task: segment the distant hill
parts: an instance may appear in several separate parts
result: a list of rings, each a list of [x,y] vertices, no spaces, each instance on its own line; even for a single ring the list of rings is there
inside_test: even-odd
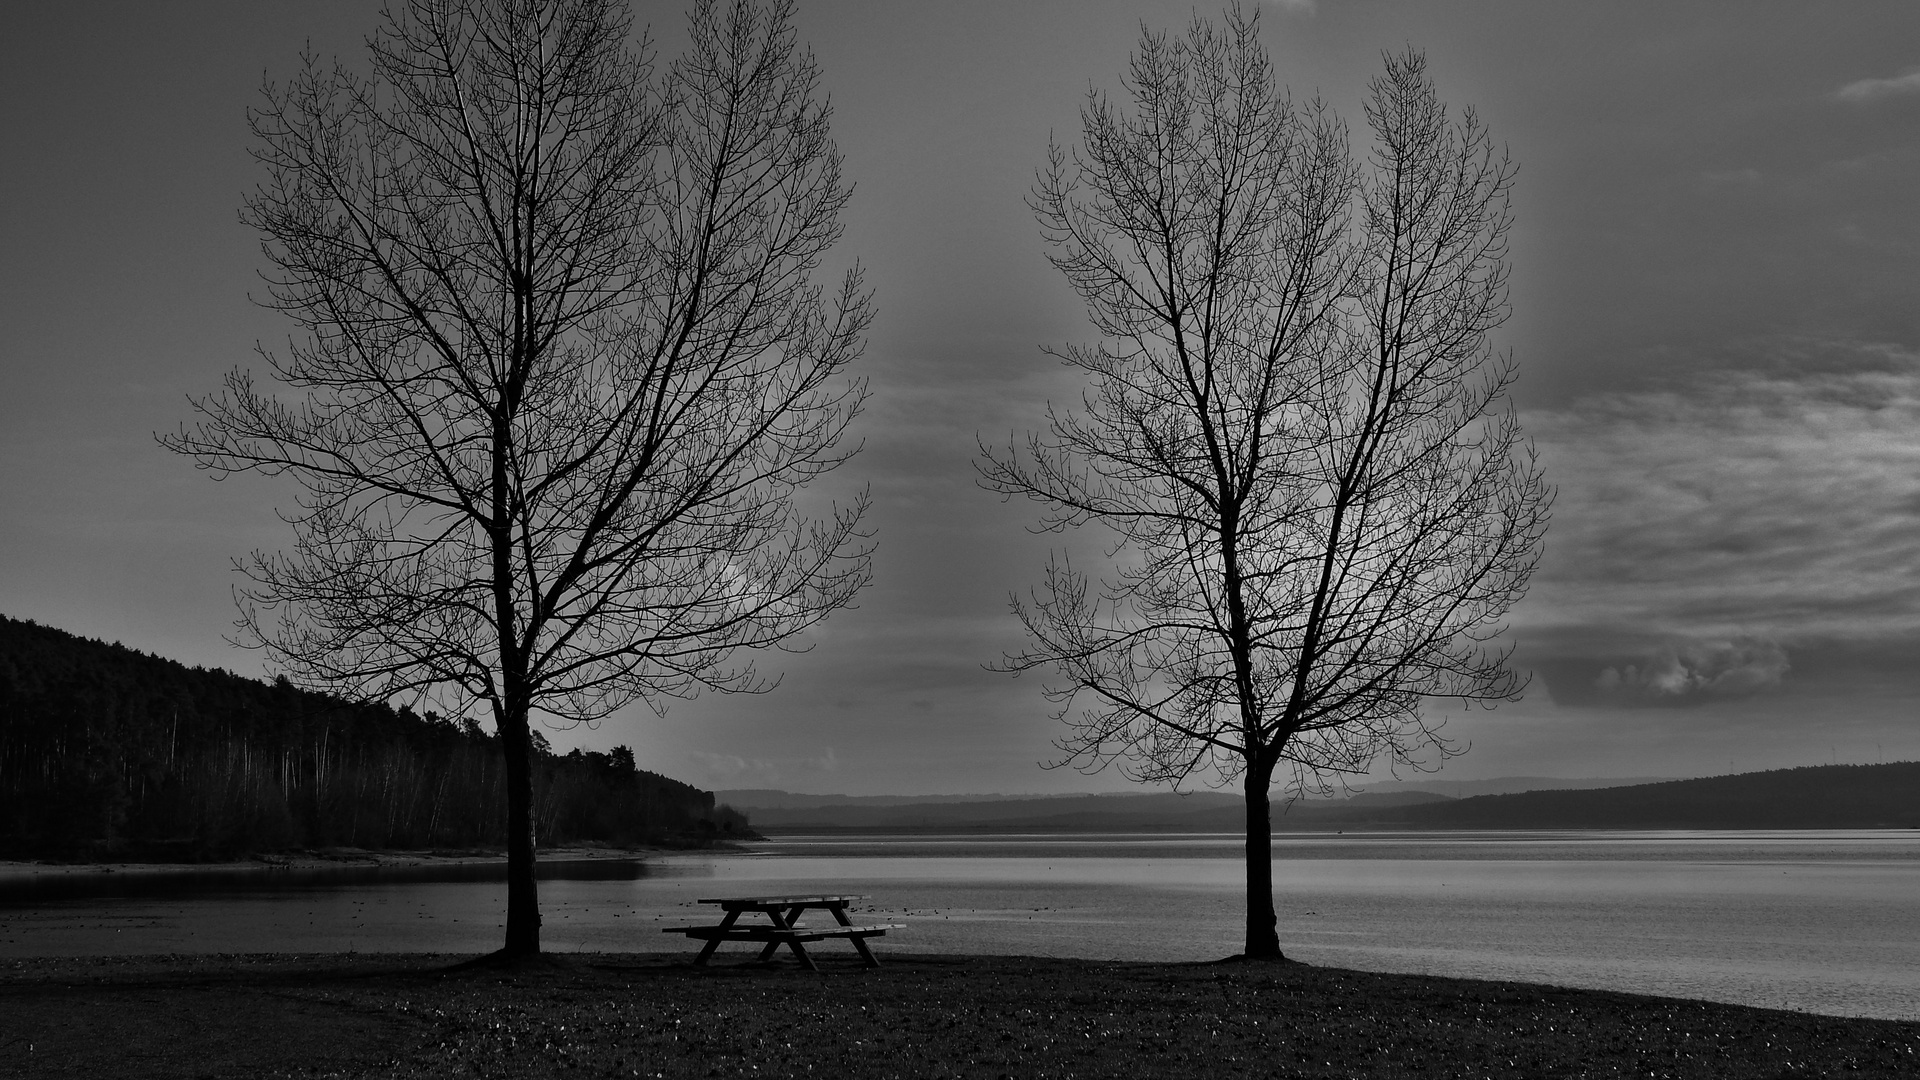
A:
[[[755,821],[881,824],[898,823],[916,815],[930,821],[980,821],[1113,811],[1177,816],[1204,808],[1243,805],[1240,793],[1231,789],[1212,791],[1048,795],[984,794],[852,796],[844,794],[803,794],[774,789],[735,789],[715,791],[716,801],[755,815]],[[1343,803],[1350,797],[1413,796],[1412,801],[1431,801],[1428,796],[1455,798],[1535,790],[1609,787],[1668,781],[1673,777],[1581,778],[1512,776],[1459,782],[1424,778],[1401,781],[1368,781],[1356,789],[1355,794],[1313,799],[1301,805]],[[920,810],[900,817],[871,813],[875,808],[916,807]],[[795,815],[783,811],[818,810],[824,813]]]
[[[1414,781],[1345,798],[1273,803],[1275,832],[1332,830],[1727,829],[1920,827],[1920,762],[1869,766],[1818,766],[1702,779],[1643,782],[1531,778],[1446,783],[1454,790],[1535,782],[1555,788],[1458,797],[1413,788]],[[1125,831],[1236,832],[1244,828],[1244,802],[1236,792],[1211,791],[1186,794],[1161,793],[1040,797],[950,798],[790,796],[787,806],[764,806],[753,800],[754,792],[721,792],[723,800],[751,816],[756,829],[777,834],[824,830],[895,831]]]
[[[771,807],[733,801],[739,793],[722,791],[728,805],[751,816],[755,829],[794,832],[814,829],[882,831],[984,830],[1001,831],[1217,831],[1237,829],[1244,813],[1244,799],[1237,793],[1208,791],[1187,793],[1112,794],[1001,798],[991,801],[896,801],[896,797],[838,797],[846,801]],[[1410,791],[1381,794],[1360,794],[1344,800],[1297,804],[1287,813],[1320,820],[1322,815],[1363,808],[1387,809],[1448,800],[1447,796]]]
[[[842,794],[803,794],[774,789],[733,789],[715,791],[717,801],[739,808],[770,809],[797,809],[848,806],[902,806],[931,803],[952,804],[966,804],[1090,797],[1082,795],[1051,796],[992,794],[955,794],[854,796]]]
[[[345,846],[367,848],[496,847],[505,843],[504,765],[496,741],[476,725],[343,699],[176,662],[0,615],[0,858],[208,859],[290,849]],[[635,844],[747,828],[743,817],[715,808],[712,794],[636,767],[630,750],[540,756],[535,768],[536,827],[542,845],[594,840]]]
[[[1407,809],[1403,814],[1357,813],[1348,819],[1359,825],[1446,829],[1729,829],[1920,828],[1920,761],[1874,765],[1825,765],[1583,791],[1543,791],[1485,796]]]
[[[1432,777],[1418,777],[1410,780],[1366,783],[1362,786],[1367,793],[1390,793],[1406,791],[1419,791],[1461,799],[1486,795],[1507,794],[1531,791],[1609,788],[1668,782],[1683,778],[1668,776],[1572,778],[1536,776],[1506,776],[1482,780],[1444,780]]]
[[[967,796],[957,801],[896,801],[895,797],[838,797],[845,801],[809,805],[767,806],[733,801],[735,793],[727,792],[727,804],[750,815],[757,830],[810,828],[927,830],[955,828],[1098,827],[1128,828],[1151,827],[1140,822],[1173,822],[1192,812],[1241,805],[1239,796],[1217,792],[1019,797],[1003,797],[989,801]],[[1062,819],[1087,823],[1079,825],[1060,825]]]

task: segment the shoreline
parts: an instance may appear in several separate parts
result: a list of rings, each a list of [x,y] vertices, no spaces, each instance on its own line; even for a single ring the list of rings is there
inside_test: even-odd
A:
[[[818,974],[786,961],[692,966],[690,952],[557,954],[517,969],[459,963],[468,957],[407,954],[295,954],[64,958],[0,962],[0,1011],[9,1016],[6,1062],[30,1075],[447,1077],[458,1076],[1152,1076],[1669,1076],[1673,1077],[1888,1076],[1920,1073],[1920,1021],[1866,1020],[1553,986],[1244,962],[1163,964],[883,951],[880,968],[869,971],[836,951],[821,950]]]
[[[279,853],[264,853],[242,858],[203,862],[122,861],[96,862],[61,862],[38,860],[0,860],[0,877],[36,874],[69,875],[96,873],[169,873],[216,870],[228,872],[297,869],[312,870],[351,866],[481,865],[506,862],[506,852],[486,849],[453,850],[443,849],[369,849],[344,847]],[[539,852],[539,861],[583,861],[597,859],[630,859],[670,853],[681,849],[653,846],[622,848],[602,846],[569,846]]]
[[[8,906],[100,897],[179,893],[183,891],[324,887],[364,882],[505,880],[507,856],[485,851],[385,851],[331,848],[323,852],[300,852],[205,863],[54,863],[0,862],[0,904]],[[536,876],[543,880],[624,878],[642,875],[646,861],[673,852],[666,848],[567,847],[545,852],[536,864]]]

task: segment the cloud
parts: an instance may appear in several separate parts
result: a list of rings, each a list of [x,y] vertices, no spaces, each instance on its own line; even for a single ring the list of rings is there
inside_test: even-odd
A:
[[[1899,170],[1912,171],[1920,154],[1920,148],[1908,146],[1899,146],[1872,150],[1859,155],[1826,161],[1821,164],[1819,182],[1830,183],[1835,173],[1845,176],[1862,176],[1876,171]]]
[[[1837,90],[1834,96],[1840,100],[1858,103],[1867,103],[1890,97],[1914,94],[1920,94],[1920,68],[1914,68],[1892,78],[1867,78],[1850,83]]]
[[[1778,686],[1790,667],[1785,650],[1775,642],[1749,638],[1714,642],[1671,642],[1655,653],[1637,661],[1605,666],[1592,681],[1592,700],[1580,700],[1578,695],[1555,696],[1563,704],[1614,704],[1636,706],[1678,706],[1700,704],[1710,700],[1744,697]]]
[[[1564,410],[1530,411],[1524,419],[1559,494],[1545,563],[1520,621],[1537,625],[1630,627],[1649,636],[1725,640],[1754,636],[1788,643],[1809,636],[1862,639],[1920,627],[1920,357],[1890,346],[1807,346],[1777,349],[1745,370],[1721,369],[1657,391],[1593,395]]]
[[[1645,391],[1589,395],[1568,408],[1523,413],[1558,496],[1542,568],[1512,621],[1522,664],[1539,674],[1555,704],[1580,707],[1689,707],[1773,694],[1874,692],[1910,683],[1911,651],[1894,647],[1920,634],[1920,355],[1902,347],[1870,343],[1779,341],[1748,351],[1743,367],[1721,366]]]
[[[840,763],[835,750],[828,746],[822,755],[809,758],[745,758],[735,755],[695,751],[689,752],[688,756],[707,782],[722,788],[793,783],[824,774],[837,773]]]
[[[1314,15],[1317,10],[1316,0],[1268,0],[1274,7],[1289,15]]]
[[[1752,636],[1710,638],[1652,634],[1630,626],[1563,626],[1534,633],[1522,646],[1521,666],[1532,673],[1555,705],[1572,708],[1684,709],[1761,697],[1831,693],[1835,685],[1834,660],[1847,655],[1884,662],[1895,653],[1820,640],[1792,646],[1771,638]],[[1812,682],[1803,686],[1802,653],[1811,661]],[[1857,668],[1847,678],[1855,684],[1865,671]]]

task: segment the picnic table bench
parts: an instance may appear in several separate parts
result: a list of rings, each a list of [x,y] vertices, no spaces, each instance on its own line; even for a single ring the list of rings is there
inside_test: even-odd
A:
[[[762,943],[759,962],[768,961],[782,944],[787,946],[805,969],[818,970],[803,944],[833,938],[848,938],[869,967],[879,966],[865,939],[884,935],[889,930],[905,928],[904,924],[853,925],[846,908],[854,901],[868,899],[863,895],[824,895],[808,896],[723,898],[700,898],[697,903],[718,905],[726,914],[718,925],[663,927],[663,932],[680,934],[707,942],[693,963],[704,966],[722,941],[746,941]],[[813,928],[798,920],[808,908],[832,913],[837,925]],[[740,915],[754,911],[766,915],[770,924],[739,924]]]

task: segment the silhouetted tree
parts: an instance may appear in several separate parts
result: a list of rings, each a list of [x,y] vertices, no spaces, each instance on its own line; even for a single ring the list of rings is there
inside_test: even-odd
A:
[[[1082,110],[1083,142],[1071,155],[1054,145],[1032,199],[1055,263],[1083,299],[1102,340],[1055,354],[1090,378],[1080,411],[1050,411],[1048,431],[999,452],[982,449],[986,485],[1047,504],[1050,530],[1099,522],[1116,538],[1112,572],[1098,582],[1057,556],[1041,589],[1014,606],[1033,643],[1007,666],[1054,669],[1067,760],[1092,769],[1122,757],[1137,780],[1182,782],[1200,772],[1245,782],[1248,957],[1280,956],[1272,899],[1269,785],[1283,762],[1305,786],[1444,743],[1424,710],[1433,699],[1496,702],[1517,691],[1504,651],[1487,644],[1531,577],[1551,500],[1504,394],[1515,373],[1512,358],[1489,351],[1488,334],[1506,318],[1508,195],[1513,173],[1471,110],[1453,120],[1436,97],[1418,52],[1389,56],[1366,106],[1372,149],[1364,166],[1353,161],[1344,127],[1318,103],[1296,106],[1276,84],[1253,17],[1235,9],[1222,29],[1196,18],[1184,40],[1147,32],[1129,67],[1130,112],[1096,92]]]
[[[847,603],[867,578],[869,547],[858,523],[866,500],[807,521],[791,496],[851,453],[842,438],[865,390],[846,375],[872,315],[856,269],[829,296],[813,281],[848,196],[811,57],[795,48],[791,0],[696,0],[689,51],[655,79],[622,0],[407,0],[370,41],[371,76],[308,63],[251,118],[267,181],[246,203],[246,217],[265,237],[272,304],[294,316],[308,337],[265,361],[304,400],[285,404],[235,370],[222,394],[194,402],[203,420],[162,441],[215,472],[291,473],[302,485],[292,554],[254,556],[242,607],[242,631],[297,681],[377,699],[422,692],[491,713],[505,757],[509,830],[507,953],[537,952],[533,714],[588,723],[637,699],[656,707],[704,688],[752,692],[769,686],[740,651],[773,647]]]

